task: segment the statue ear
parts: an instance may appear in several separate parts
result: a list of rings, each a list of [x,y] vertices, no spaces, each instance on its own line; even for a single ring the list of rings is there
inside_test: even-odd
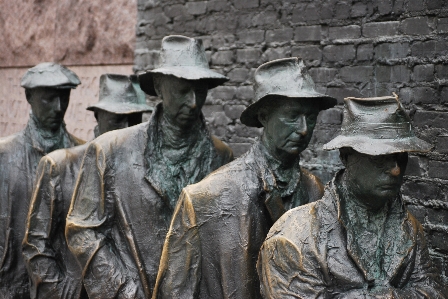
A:
[[[154,89],[156,93],[159,98],[163,99],[161,91],[162,80],[161,75],[157,74],[155,74],[154,73],[153,78]]]
[[[259,122],[264,126],[262,127],[266,127],[268,119],[268,113],[266,108],[264,107],[260,107],[258,111],[257,115]]]
[[[32,91],[30,89],[26,88],[25,91],[25,95],[28,103],[31,105],[32,99]]]

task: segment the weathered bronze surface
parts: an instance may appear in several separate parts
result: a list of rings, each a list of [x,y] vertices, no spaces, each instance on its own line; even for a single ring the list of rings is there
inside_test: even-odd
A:
[[[181,189],[187,185],[199,181],[212,171],[232,160],[233,156],[229,147],[208,132],[201,111],[208,89],[226,81],[225,77],[210,70],[208,65],[203,47],[199,40],[181,36],[168,36],[162,40],[161,66],[140,76],[142,90],[152,94],[157,93],[162,100],[153,113],[149,122],[129,128],[104,134],[91,143],[86,152],[67,219],[66,236],[69,247],[82,267],[85,287],[90,298],[150,298],[154,287],[162,248],[174,208]]]
[[[366,98],[345,98],[344,117],[341,134],[323,147],[327,149],[339,148],[345,169],[339,172],[327,186],[322,200],[290,211],[281,217],[271,230],[260,252],[258,267],[264,298],[445,298],[448,291],[439,281],[435,270],[432,266],[421,225],[404,207],[400,192],[409,151],[428,151],[432,146],[414,135],[410,120],[396,97]]]
[[[214,172],[199,183],[187,187],[182,191],[163,250],[154,298],[242,298],[247,299],[260,297],[259,280],[256,271],[256,262],[259,249],[273,223],[288,209],[319,199],[323,193],[323,187],[319,179],[299,166],[299,155],[308,145],[320,110],[333,107],[337,100],[315,92],[313,83],[301,59],[289,58],[269,62],[259,67],[255,73],[255,102],[244,111],[241,117],[243,123],[250,126],[264,127],[262,139],[254,145],[248,153]]]
[[[70,90],[80,84],[79,78],[70,70],[60,65],[52,63],[42,63],[28,70],[22,79],[21,86],[25,88],[27,100],[31,106],[31,111],[28,123],[24,130],[13,135],[0,139],[0,163],[1,167],[0,184],[0,298],[29,298],[29,278],[22,258],[21,247],[25,229],[25,222],[28,211],[37,164],[42,157],[48,153],[57,149],[73,147],[85,142],[67,132],[63,121],[64,115],[69,103]]]
[[[30,278],[31,298],[40,298],[44,299],[55,298],[87,298],[87,294],[82,288],[81,269],[75,258],[68,249],[65,238],[65,222],[83,155],[89,144],[87,143],[76,147],[54,151],[41,159],[37,169],[36,179],[27,220],[25,235],[23,243],[23,254]],[[100,77],[100,90],[98,103],[88,108],[94,112],[98,123],[96,133],[100,135],[109,131],[134,125],[134,120],[140,118],[142,113],[153,109],[146,105],[145,96],[134,76],[129,77],[124,75],[106,74]]]

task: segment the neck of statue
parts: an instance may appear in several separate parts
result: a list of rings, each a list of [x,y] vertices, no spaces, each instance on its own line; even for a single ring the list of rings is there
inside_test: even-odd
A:
[[[383,198],[376,198],[372,195],[363,193],[362,190],[357,190],[356,186],[352,186],[352,185],[348,179],[345,174],[341,177],[340,187],[341,195],[345,201],[349,201],[354,203],[358,206],[373,213],[376,213],[382,210],[387,204],[391,200],[386,200]]]
[[[33,113],[31,111],[30,115],[30,119],[31,118],[34,124],[34,126],[41,138],[48,139],[58,138],[59,136],[60,131],[63,124],[62,124],[56,129],[52,129],[45,127]]]
[[[181,127],[176,124],[162,113],[160,125],[162,134],[161,135],[163,145],[172,148],[181,148],[193,143],[197,140],[199,133],[198,133],[201,123],[199,118],[196,123],[191,126],[185,127]]]
[[[300,159],[300,155],[293,155],[283,151],[280,151],[272,141],[271,141],[263,134],[262,138],[261,139],[261,143],[264,147],[269,155],[279,163],[281,170],[289,170],[295,167],[299,163]]]

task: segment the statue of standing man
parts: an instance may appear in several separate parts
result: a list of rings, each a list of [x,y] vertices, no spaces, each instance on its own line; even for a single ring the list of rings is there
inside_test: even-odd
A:
[[[29,298],[29,279],[21,251],[21,244],[24,236],[25,226],[37,165],[43,156],[57,149],[73,147],[85,143],[67,132],[63,119],[69,103],[70,91],[81,83],[77,75],[70,70],[58,64],[52,63],[41,63],[27,71],[21,81],[21,86],[25,88],[25,93],[27,100],[31,107],[30,117],[25,129],[13,135],[0,139],[0,278],[0,298]]]
[[[232,160],[233,156],[229,147],[208,132],[201,110],[209,90],[229,80],[224,76],[211,70],[201,41],[183,36],[169,36],[162,39],[161,66],[140,76],[140,85],[146,93],[158,96],[163,100],[155,109],[149,122],[129,128],[107,133],[94,140],[87,149],[75,190],[71,207],[67,218],[66,235],[69,248],[76,257],[82,268],[84,285],[90,298],[151,298],[164,241],[180,191],[186,185],[200,181],[209,173]]]
[[[154,298],[163,299],[173,298],[192,299],[204,298],[222,299],[226,298],[253,299],[260,298],[260,285],[256,270],[256,262],[259,250],[272,224],[287,210],[319,199],[323,193],[323,186],[318,178],[300,167],[300,154],[309,144],[320,111],[332,107],[337,103],[335,99],[315,91],[314,84],[301,58],[287,58],[272,61],[261,65],[255,72],[255,102],[241,114],[241,123],[253,127],[263,127],[263,137],[244,155],[216,171],[200,182],[185,188],[180,197],[163,250]]]
[[[271,229],[260,251],[258,265],[263,297],[267,299],[288,298],[334,298],[355,299],[394,298],[398,299],[413,298],[447,298],[448,290],[439,280],[431,261],[422,226],[404,206],[400,191],[408,159],[408,152],[426,152],[432,148],[429,144],[415,136],[410,119],[396,96],[375,98],[346,98],[341,134],[324,146],[326,150],[339,149],[345,169],[341,170],[326,187],[324,197],[316,202],[290,211],[281,217]]]
[[[75,147],[55,151],[42,158],[37,169],[36,180],[30,206],[23,245],[23,254],[30,278],[30,291],[32,299],[74,299],[88,298],[82,286],[82,276],[81,269],[75,258],[68,248],[65,238],[65,230],[66,218],[82,160],[89,143]],[[113,74],[105,74],[100,77],[99,101],[86,109],[93,111],[98,124],[95,130],[95,137],[110,131],[124,128],[141,123],[142,113],[152,111],[151,107],[146,104],[145,93],[141,90],[135,74],[130,76]]]

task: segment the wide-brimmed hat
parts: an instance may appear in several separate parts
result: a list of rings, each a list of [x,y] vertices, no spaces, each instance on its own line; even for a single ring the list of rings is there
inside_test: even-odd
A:
[[[153,79],[153,74],[158,74],[171,75],[180,78],[190,80],[207,80],[209,89],[213,88],[220,85],[229,80],[228,78],[223,75],[211,70],[207,58],[204,48],[202,44],[202,40],[178,35],[171,35],[163,38],[162,43],[162,47],[160,55],[160,63],[156,69],[146,71],[143,73],[139,74],[140,85],[143,91],[150,95],[156,96]]]
[[[154,109],[146,104],[145,94],[141,89],[136,75],[129,76],[116,74],[103,74],[100,78],[99,102],[95,103],[86,109],[93,111],[96,109],[101,109],[112,113],[121,114],[128,114],[142,112],[148,112]]]
[[[30,69],[25,73],[21,80],[21,85],[23,88],[30,89],[40,87],[49,87],[61,89],[73,89],[77,87],[81,82],[78,76],[74,72],[63,66],[59,64],[50,62],[44,62],[46,63],[41,63]]]
[[[341,130],[341,134],[323,146],[323,149],[330,150],[346,147],[352,148],[358,152],[370,155],[380,155],[404,152],[428,152],[432,147],[430,144],[416,137],[409,117],[396,95],[392,96],[369,98],[356,98],[350,97],[344,99],[344,103],[343,120]]]
[[[258,111],[265,103],[275,101],[282,101],[282,97],[291,98],[299,100],[306,99],[314,99],[319,105],[320,110],[324,110],[335,106],[337,102],[335,98],[319,93],[315,89],[315,85],[302,59],[298,57],[289,58],[274,60],[261,65],[255,72],[255,86],[254,84],[255,96],[254,103],[252,104],[243,111],[240,119],[243,124],[253,127],[263,127],[258,118]]]

